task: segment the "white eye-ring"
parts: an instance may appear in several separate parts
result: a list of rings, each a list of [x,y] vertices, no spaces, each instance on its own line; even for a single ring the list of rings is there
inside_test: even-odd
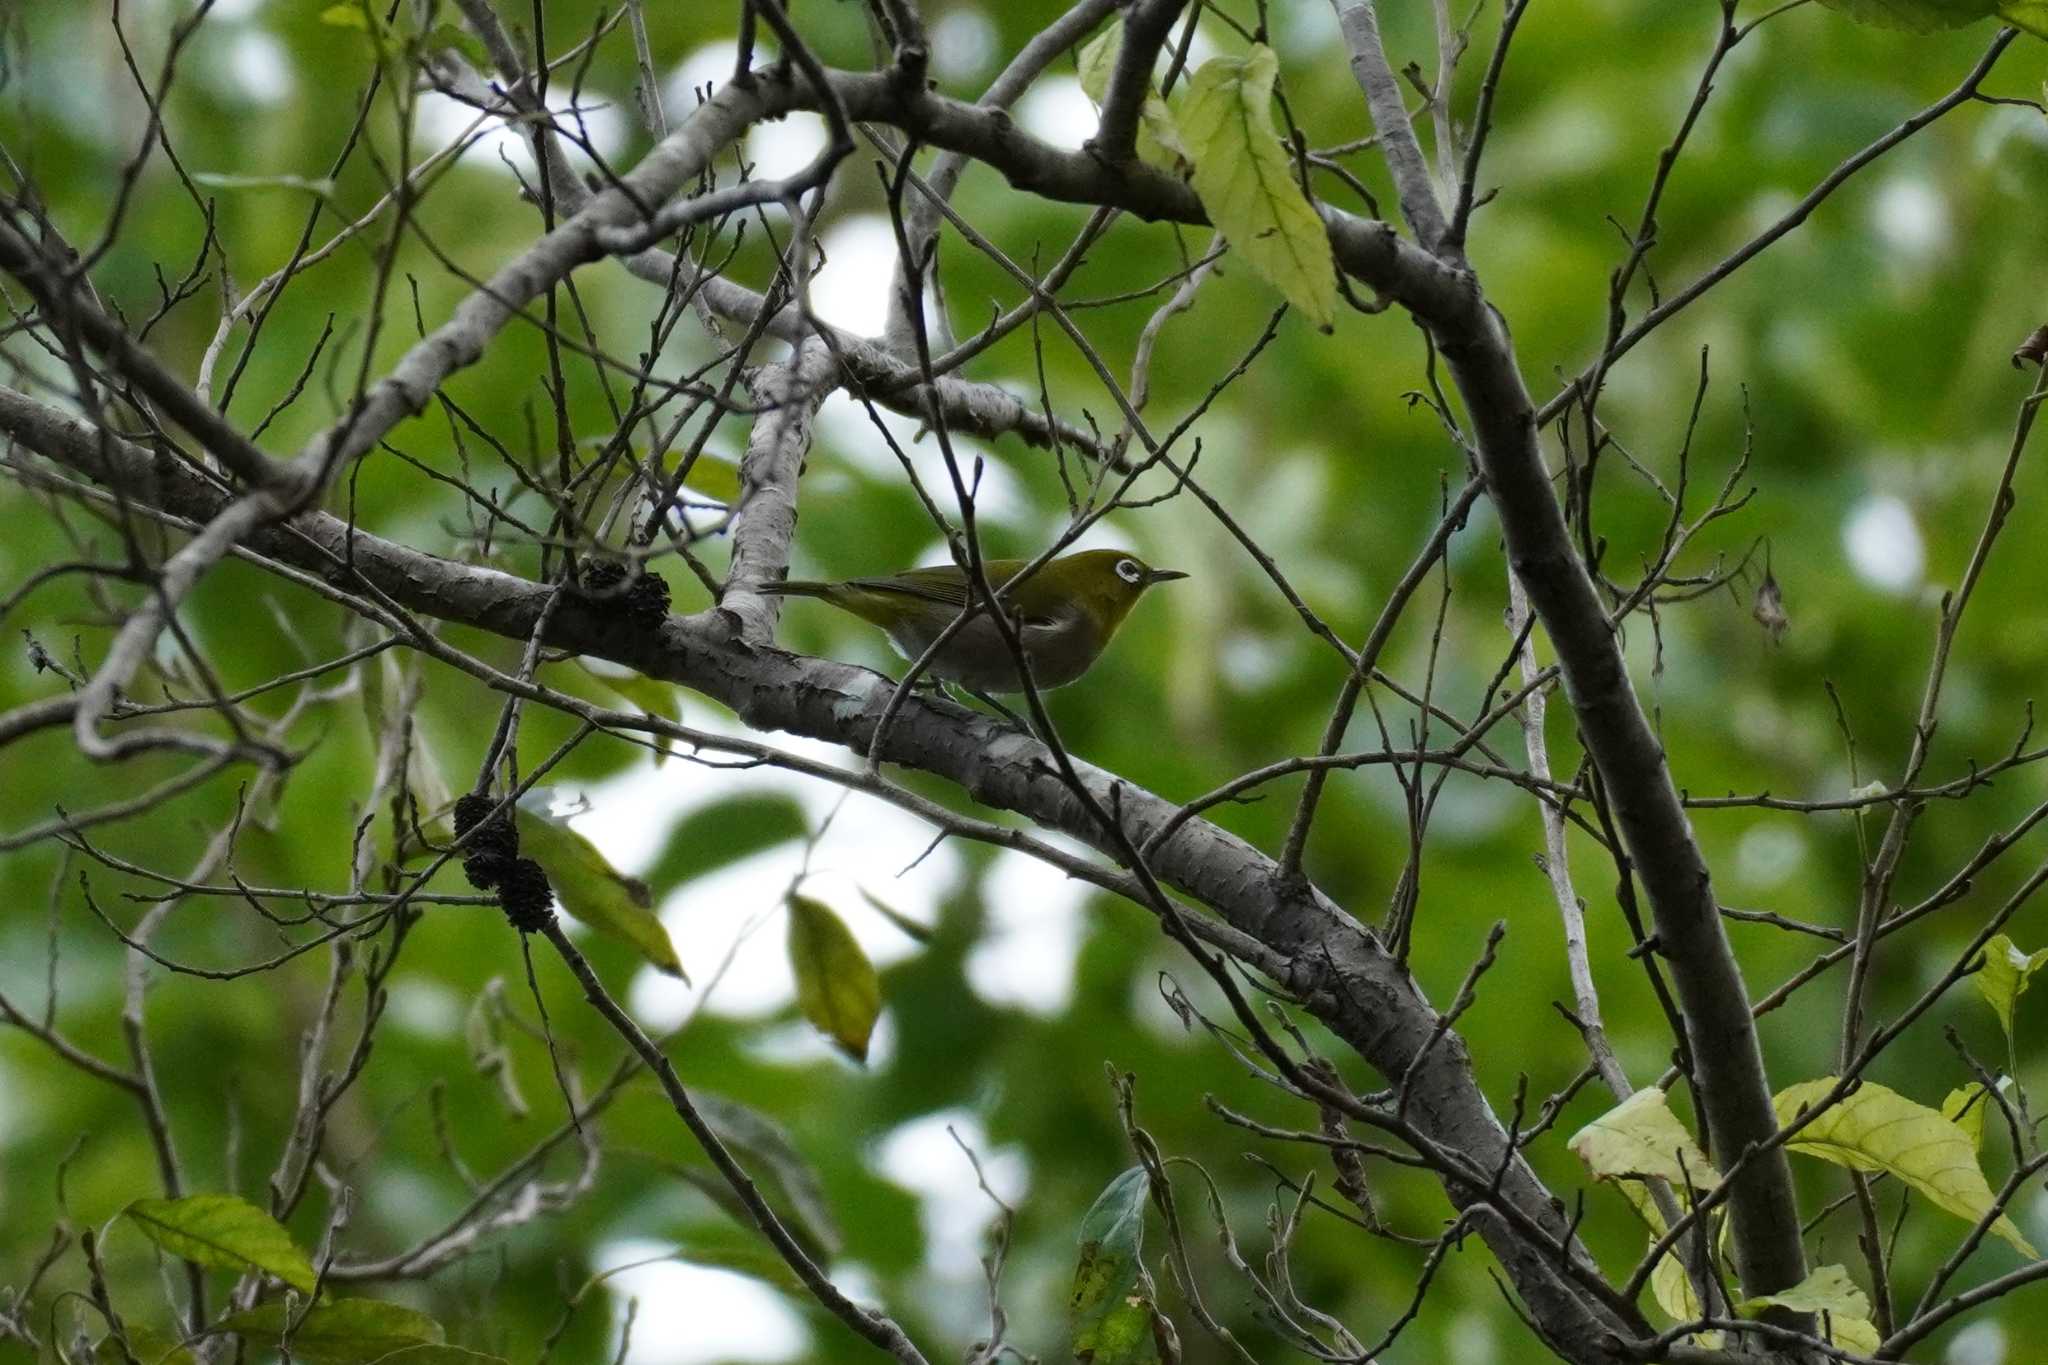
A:
[[[1115,567],[1116,574],[1127,583],[1136,584],[1142,580],[1144,572],[1141,566],[1134,560],[1126,558],[1118,561]]]

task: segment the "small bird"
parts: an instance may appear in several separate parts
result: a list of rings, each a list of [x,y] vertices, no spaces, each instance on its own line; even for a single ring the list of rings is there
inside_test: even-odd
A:
[[[1154,584],[1188,577],[1184,572],[1152,568],[1121,550],[1091,550],[1054,558],[1006,594],[1001,591],[1031,561],[1020,559],[984,560],[986,578],[1012,612],[1036,687],[1053,689],[1076,680],[1094,663],[1140,597]],[[967,609],[973,594],[967,573],[955,564],[912,569],[895,575],[835,582],[792,580],[760,587],[763,593],[818,598],[884,629],[896,650],[908,659],[919,659],[946,628]],[[1018,692],[1024,689],[1012,652],[985,609],[955,632],[931,663],[930,673],[974,692]]]

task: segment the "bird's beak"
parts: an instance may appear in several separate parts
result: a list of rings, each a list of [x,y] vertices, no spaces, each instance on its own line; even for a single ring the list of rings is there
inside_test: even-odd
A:
[[[1174,580],[1188,578],[1189,574],[1183,571],[1164,569],[1151,569],[1147,581],[1148,585]]]

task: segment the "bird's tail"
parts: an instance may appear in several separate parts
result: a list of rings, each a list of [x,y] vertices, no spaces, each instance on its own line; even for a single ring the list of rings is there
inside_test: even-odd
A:
[[[765,595],[797,596],[819,598],[831,598],[836,585],[824,582],[803,580],[785,580],[785,581],[756,585],[754,590]]]

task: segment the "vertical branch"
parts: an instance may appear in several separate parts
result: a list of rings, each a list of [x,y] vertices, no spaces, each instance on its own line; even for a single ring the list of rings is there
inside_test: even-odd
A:
[[[1398,82],[1384,49],[1373,0],[1331,0],[1351,54],[1350,65],[1365,98],[1376,134],[1399,194],[1402,210],[1422,247],[1434,253],[1445,245],[1447,226],[1428,164],[1415,137]]]

